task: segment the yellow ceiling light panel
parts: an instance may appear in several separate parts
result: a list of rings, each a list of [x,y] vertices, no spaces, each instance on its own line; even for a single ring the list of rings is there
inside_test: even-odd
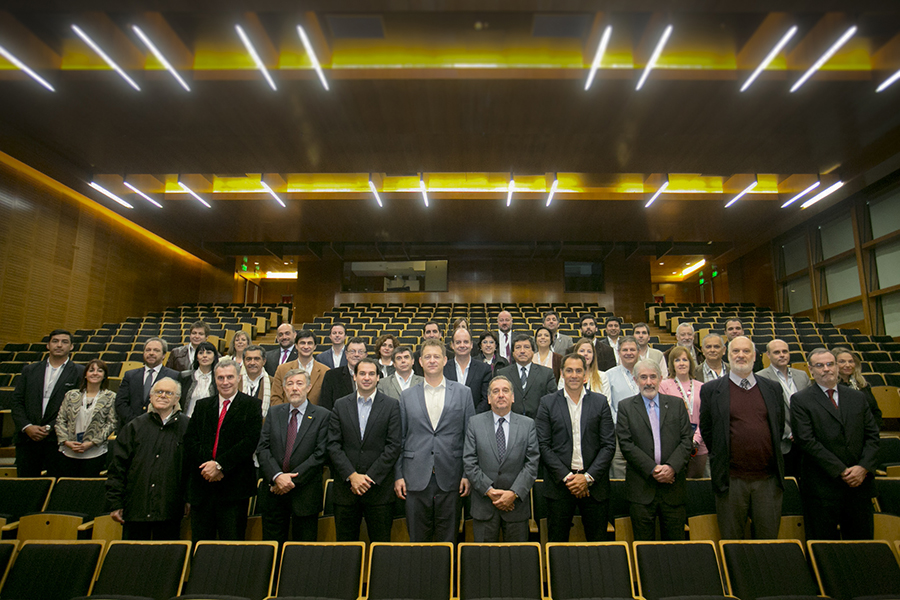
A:
[[[870,48],[871,44],[869,38],[862,36],[854,36],[819,69],[821,71],[871,71],[872,67],[872,62]]]
[[[757,174],[756,177],[757,181],[757,185],[753,190],[753,194],[778,194],[778,188],[779,176],[776,174]]]
[[[408,176],[385,176],[383,179],[383,186],[382,190],[384,193],[391,192],[413,192],[420,193],[419,179],[419,175],[410,175]],[[425,176],[426,184],[431,176]]]
[[[490,192],[507,193],[509,180],[506,173],[469,172],[471,173],[428,173],[425,177],[429,192]]]
[[[245,176],[215,176],[213,180],[213,193],[253,193],[266,192],[261,183],[261,174],[249,174]]]
[[[522,175],[514,174],[515,192],[517,194],[525,192],[538,192],[547,193],[546,179],[544,175]]]
[[[700,174],[675,174],[671,173],[668,175],[669,185],[666,190],[667,194],[689,193],[694,194],[700,193],[715,194],[719,194],[723,193],[723,178],[719,176],[704,176]]]
[[[287,175],[287,193],[314,193],[337,192],[370,192],[368,183],[369,177],[368,173],[324,173],[320,174],[297,173]]]
[[[111,71],[112,69],[105,61],[84,42],[76,37],[68,37],[63,40],[62,53],[61,70],[86,70]]]

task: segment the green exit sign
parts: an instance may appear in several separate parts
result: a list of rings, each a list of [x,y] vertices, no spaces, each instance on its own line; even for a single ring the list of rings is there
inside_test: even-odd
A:
[[[699,279],[699,284],[702,285],[705,283],[705,280],[702,278]]]

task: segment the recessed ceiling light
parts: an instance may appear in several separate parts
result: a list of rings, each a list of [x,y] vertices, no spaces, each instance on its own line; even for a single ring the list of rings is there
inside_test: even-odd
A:
[[[788,42],[797,32],[797,26],[792,26],[773,48],[747,80],[740,89],[740,92],[746,91],[761,73],[765,69],[784,47]]]
[[[105,62],[133,87],[137,91],[141,91],[139,86],[129,77],[121,67],[116,63],[84,32],[76,25],[72,24],[71,27],[76,34]]]
[[[664,265],[664,262],[659,262],[659,265],[662,266]]]
[[[605,29],[602,35],[590,69],[588,77],[585,84],[585,92],[589,89],[592,83],[607,48],[612,29],[611,24],[605,28]]]
[[[805,209],[819,201],[832,193],[844,185],[843,181],[838,181],[838,182],[827,188],[818,194],[801,205],[801,209]]]
[[[178,181],[178,184],[185,192],[189,194],[201,203],[208,208],[211,208],[211,205],[202,198],[181,181]]]
[[[191,91],[188,85],[156,46],[144,33],[138,26],[134,25],[131,27],[135,33],[150,50],[151,52],[156,58],[186,91],[190,92]]]
[[[820,181],[816,181],[811,185],[807,188],[796,195],[784,203],[780,208],[785,208],[789,206],[796,201],[801,198],[814,189],[818,187],[821,183]]]
[[[159,208],[163,208],[162,205],[144,193],[128,182],[124,181],[124,185],[146,200],[154,205]]]
[[[655,66],[658,59],[665,45],[671,34],[673,29],[672,25],[668,25],[664,31],[653,52],[636,87],[636,91],[641,89],[651,71]]]
[[[725,208],[728,208],[736,202],[746,194],[755,188],[758,184],[758,180],[755,180],[738,194],[730,201],[725,205]]]
[[[269,73],[252,43],[240,25],[235,25],[235,28],[241,40],[257,67],[261,72],[268,83],[273,90],[277,90],[276,86]]]
[[[555,193],[558,187],[558,180],[555,176],[554,180],[551,186],[545,206],[549,207],[553,199]]]
[[[55,92],[55,89],[45,80],[38,75],[38,74],[28,67],[2,46],[0,46],[0,54],[7,60],[51,92]]]
[[[89,183],[90,186],[104,195],[126,208],[133,209],[132,205],[111,192],[107,190],[98,184],[93,181]]]
[[[327,92],[329,89],[328,84],[325,78],[323,71],[313,48],[302,26],[298,25],[297,27],[300,38],[314,68],[322,84]]]
[[[383,207],[383,205],[382,201],[374,184],[370,179],[368,183],[371,190],[379,206],[379,207]]]
[[[645,208],[650,207],[656,200],[667,188],[669,184],[668,180],[664,182],[652,196],[645,205]]]
[[[857,26],[852,26],[817,60],[791,88],[789,92],[793,93],[798,89],[838,51],[857,31]]]

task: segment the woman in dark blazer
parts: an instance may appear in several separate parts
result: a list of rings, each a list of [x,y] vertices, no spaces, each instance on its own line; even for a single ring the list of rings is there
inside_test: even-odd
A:
[[[499,369],[509,365],[509,363],[497,353],[498,342],[496,336],[489,331],[482,334],[479,338],[479,342],[478,347],[480,351],[476,357],[491,366],[492,372],[496,372]]]

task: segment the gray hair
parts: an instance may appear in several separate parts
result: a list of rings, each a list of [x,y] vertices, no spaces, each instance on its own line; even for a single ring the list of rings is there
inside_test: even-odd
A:
[[[724,346],[725,344],[723,336],[717,333],[710,333],[705,336],[701,342],[701,346],[705,346],[706,341],[711,337],[715,337],[719,339],[720,343]]]
[[[626,343],[633,343],[637,349],[639,346],[634,336],[622,336],[618,341],[617,347],[620,348]],[[649,333],[649,327],[648,330]]]
[[[659,363],[653,360],[648,359],[638,360],[631,372],[636,381],[641,370],[651,370],[655,372],[659,378],[662,378],[662,372]]]
[[[240,375],[240,369],[237,363],[232,359],[228,357],[224,357],[218,361],[214,368],[214,375],[220,370],[224,368],[230,368],[234,369],[236,374]]]
[[[287,380],[295,376],[302,374],[305,378],[305,382],[304,386],[307,387],[311,384],[309,373],[302,369],[296,368],[295,369],[291,369],[284,375],[283,380],[283,386],[286,386]]]
[[[817,355],[826,353],[830,353],[834,356],[833,352],[824,347],[818,347],[809,352],[807,359],[807,364],[812,364],[813,360],[813,357]]]
[[[693,333],[694,329],[693,324],[685,322],[683,322],[678,325],[676,329],[676,333],[683,328],[690,328]]]
[[[156,337],[154,337],[149,339],[145,342],[143,346],[143,350],[146,350],[147,346],[152,342],[157,342],[161,344],[162,350],[164,354],[168,352],[168,343],[163,339]]]
[[[258,345],[251,344],[243,351],[245,356],[247,352],[256,351],[261,353],[263,361],[265,364],[266,356],[266,352],[264,348]]]
[[[155,392],[160,383],[165,382],[171,382],[175,384],[175,392],[177,400],[172,412],[181,410],[180,399],[182,391],[181,383],[170,377],[164,377],[157,380],[153,385],[151,389],[151,394]],[[158,412],[153,406],[151,402],[147,407],[147,412],[153,412],[158,414]]]
[[[493,383],[496,381],[500,380],[505,381],[510,384],[510,388],[512,389],[512,383],[510,379],[503,375],[497,375],[492,378],[489,383],[488,389],[490,395],[490,390]]]

